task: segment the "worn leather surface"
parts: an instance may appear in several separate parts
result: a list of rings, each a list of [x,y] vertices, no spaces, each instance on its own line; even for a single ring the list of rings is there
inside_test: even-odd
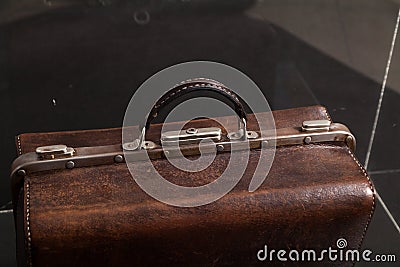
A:
[[[374,209],[374,193],[372,185],[364,170],[344,144],[326,144],[283,147],[277,149],[274,162],[266,180],[259,189],[252,193],[246,191],[260,151],[253,150],[245,174],[237,186],[228,194],[212,204],[194,208],[172,207],[155,200],[142,191],[132,178],[125,164],[79,168],[68,170],[47,171],[30,175],[25,179],[23,203],[17,203],[24,211],[24,229],[16,229],[25,236],[26,265],[39,266],[253,266],[269,264],[257,261],[257,252],[266,245],[271,249],[325,249],[336,246],[336,239],[345,238],[348,243],[346,248],[355,249],[359,248]],[[90,146],[120,143],[120,129],[57,133],[25,134],[17,138],[18,149],[22,154],[31,151],[39,145],[62,143],[72,146]],[[188,181],[195,185],[215,180],[229,159],[229,153],[221,153],[207,170],[197,173],[184,173],[176,170],[164,160],[156,160],[152,162],[162,174],[175,183],[188,185]],[[324,108],[316,106],[274,112],[277,127],[299,126],[303,120],[322,119],[329,118]],[[285,262],[284,266],[300,265],[319,266],[351,266],[353,262]],[[139,162],[134,175],[146,175]],[[274,265],[284,265],[275,260]]]

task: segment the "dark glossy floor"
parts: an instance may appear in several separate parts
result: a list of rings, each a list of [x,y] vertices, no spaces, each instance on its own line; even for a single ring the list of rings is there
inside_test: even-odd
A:
[[[15,266],[15,247],[12,214],[10,210],[9,167],[15,155],[14,136],[18,133],[114,127],[121,126],[125,108],[133,92],[147,77],[166,67],[183,61],[208,60],[225,63],[243,71],[258,84],[274,109],[280,109],[318,104],[326,106],[334,121],[342,122],[350,127],[357,139],[356,156],[366,167],[377,189],[380,199],[363,245],[377,253],[396,254],[398,261],[386,266],[400,266],[400,206],[399,202],[400,178],[400,37],[396,38],[384,88],[382,86],[391,49],[400,5],[395,1],[327,1],[235,1],[235,5],[226,5],[224,1],[217,5],[211,0],[204,8],[195,1],[166,1],[162,6],[148,6],[142,1],[127,1],[118,6],[111,1],[100,1],[110,5],[57,6],[37,6],[26,0],[17,5],[7,1],[0,4],[0,96],[0,109],[4,119],[0,139],[2,152],[0,171],[0,266]],[[147,10],[152,18],[147,23],[137,22],[136,10]],[[195,39],[199,33],[207,33],[208,39]],[[357,267],[374,264],[357,263]],[[32,12],[22,12],[28,8]],[[184,8],[185,16],[180,16]]]

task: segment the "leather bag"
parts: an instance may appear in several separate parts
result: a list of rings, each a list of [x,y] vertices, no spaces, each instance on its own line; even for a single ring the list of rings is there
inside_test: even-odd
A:
[[[15,138],[19,156],[12,166],[12,185],[17,237],[17,256],[19,266],[254,266],[267,264],[259,258],[262,249],[310,249],[321,250],[337,246],[338,239],[346,239],[346,249],[359,249],[372,216],[375,202],[373,185],[366,172],[353,153],[355,139],[344,125],[334,124],[323,106],[308,107],[273,111],[277,132],[275,157],[267,177],[257,190],[249,192],[248,188],[262,148],[260,139],[246,140],[252,143],[247,170],[232,191],[212,203],[195,207],[179,207],[163,203],[150,196],[137,185],[125,163],[120,128],[92,130],[21,134]],[[168,162],[161,149],[160,137],[161,124],[151,124],[151,118],[156,117],[163,106],[156,104],[150,114],[144,139],[150,141],[153,147],[133,147],[143,153],[149,153],[153,165],[166,179],[175,184],[190,186],[202,185],[217,179],[229,160],[231,153],[227,147],[218,150],[214,162],[205,170],[193,173],[180,172]],[[247,114],[239,100],[228,88],[205,85],[192,90],[197,92],[204,90],[226,100],[240,117],[246,117],[246,131],[258,132],[253,114]],[[354,262],[327,261],[287,261],[283,263],[275,258],[272,263],[276,265],[341,266],[352,266]],[[198,119],[186,124],[185,129],[207,129],[220,126],[212,119]],[[177,98],[181,94],[192,93],[175,88],[160,99],[159,104],[174,91]],[[133,164],[136,169],[136,175],[147,175],[138,161]],[[289,132],[295,136],[285,140],[281,134]],[[221,128],[222,141],[227,139],[227,132]],[[90,154],[96,156],[89,160],[84,157]]]

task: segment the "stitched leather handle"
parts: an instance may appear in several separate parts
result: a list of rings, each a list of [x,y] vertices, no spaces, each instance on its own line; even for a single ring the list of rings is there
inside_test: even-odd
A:
[[[163,109],[168,109],[168,114],[176,105],[178,101],[180,103],[190,98],[199,97],[208,97],[220,100],[221,101],[229,106],[233,109],[240,119],[240,121],[247,121],[247,116],[244,107],[236,94],[231,90],[221,83],[210,79],[201,78],[197,78],[182,82],[163,95],[154,105],[147,117],[145,125],[146,131],[155,119],[159,117],[160,113]]]

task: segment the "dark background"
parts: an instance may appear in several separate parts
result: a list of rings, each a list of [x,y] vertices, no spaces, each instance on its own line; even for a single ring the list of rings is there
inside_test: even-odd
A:
[[[273,110],[319,104],[326,106],[334,121],[342,122],[349,126],[357,139],[357,157],[364,163],[366,155],[381,88],[381,81],[342,60],[333,53],[327,53],[301,35],[313,34],[314,28],[307,28],[304,33],[290,32],[284,23],[280,24],[270,20],[267,15],[260,18],[254,15],[258,11],[279,6],[284,14],[294,9],[299,12],[306,8],[289,1],[279,4],[275,1],[258,2],[254,1],[70,1],[56,0],[49,2],[22,1],[18,3],[6,1],[0,4],[0,106],[2,118],[0,172],[0,265],[14,265],[12,214],[8,211],[10,207],[9,169],[12,161],[16,156],[14,137],[19,133],[121,127],[125,109],[136,88],[150,76],[169,66],[186,61],[207,60],[224,63],[240,70],[253,79],[266,96]],[[397,193],[400,188],[400,140],[400,91],[388,86],[385,92],[368,168],[379,193],[395,220],[400,221],[400,210]],[[397,253],[400,261],[400,235],[379,202],[377,210],[366,239],[365,246],[374,247],[377,252]],[[392,17],[392,24],[388,24],[390,34],[383,39],[374,38],[372,30],[370,41],[382,42],[383,56],[379,69],[383,76],[398,8],[395,3],[389,3],[387,15]],[[339,1],[314,2],[309,4],[318,12],[334,7]],[[347,39],[347,45],[367,50],[369,45],[361,40]],[[311,13],[310,17],[303,16],[302,20],[317,20],[318,16]],[[342,25],[342,31],[355,26],[349,22]],[[393,64],[400,61],[395,50]],[[389,73],[389,79],[399,73]],[[361,13],[373,11],[364,8]],[[323,27],[329,30],[329,23]]]

